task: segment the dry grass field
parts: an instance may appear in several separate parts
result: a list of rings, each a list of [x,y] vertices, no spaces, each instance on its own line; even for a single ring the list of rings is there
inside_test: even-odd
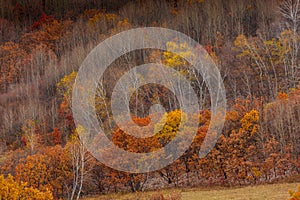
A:
[[[238,188],[223,188],[217,189],[217,188],[209,190],[207,189],[194,189],[172,190],[154,191],[141,193],[117,194],[105,195],[94,197],[88,198],[84,198],[84,200],[133,200],[137,199],[140,200],[155,199],[154,196],[157,196],[157,194],[163,193],[167,199],[170,194],[181,193],[182,200],[245,200],[285,200],[289,198],[289,189],[296,190],[300,183],[284,183],[282,184],[262,185],[258,186]]]

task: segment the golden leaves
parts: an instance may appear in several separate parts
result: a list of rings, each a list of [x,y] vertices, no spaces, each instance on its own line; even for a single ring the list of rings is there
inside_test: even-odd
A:
[[[94,26],[98,23],[102,22],[103,21],[108,23],[115,22],[118,18],[119,17],[115,14],[111,13],[105,13],[99,12],[94,15],[94,16],[89,18],[89,25]]]
[[[183,57],[191,57],[192,55],[191,49],[188,47],[187,43],[184,43],[178,44],[175,42],[168,42],[166,45],[168,51],[164,52],[163,55],[164,59],[164,63],[168,66],[172,67],[177,68],[183,65],[187,65],[188,67],[189,63],[185,60],[184,61]],[[177,54],[171,53],[173,52],[177,52]]]
[[[69,74],[64,76],[56,85],[58,94],[67,99],[70,100],[71,94],[73,87],[74,82],[75,84],[75,79],[77,75],[77,72],[73,71]]]
[[[13,176],[9,174],[7,178],[6,177],[5,179],[3,175],[0,175],[0,198],[3,199],[8,199],[12,200],[25,199],[45,200],[49,200],[53,199],[52,193],[47,189],[43,192],[39,190],[32,187],[29,187],[27,183],[22,181],[18,183],[18,182],[15,181]]]
[[[259,120],[260,120],[259,116],[259,112],[258,111],[253,109],[245,115],[241,121],[242,125],[242,131],[244,131],[249,132],[251,136],[252,136],[258,132],[260,127],[259,124]]]

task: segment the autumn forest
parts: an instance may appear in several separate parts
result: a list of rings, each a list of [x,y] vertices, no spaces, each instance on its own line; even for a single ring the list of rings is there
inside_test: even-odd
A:
[[[131,193],[179,188],[192,188],[241,187],[280,183],[296,182],[300,186],[300,0],[222,0],[86,0],[0,0],[0,199],[38,199],[79,199],[90,196],[118,193]],[[155,117],[157,113],[148,111],[153,104],[162,104],[166,111],[164,120],[158,119],[158,125],[162,127],[154,136],[146,138],[138,138],[128,134],[114,122],[110,105],[114,87],[122,76],[135,66],[147,63],[161,63],[177,71],[187,77],[196,93],[200,107],[198,113],[194,116],[199,125],[192,143],[182,156],[166,167],[149,173],[129,173],[110,168],[99,161],[88,151],[79,136],[83,130],[75,124],[72,111],[72,91],[80,66],[88,54],[102,41],[121,32],[140,27],[162,27],[178,31],[185,34],[203,46],[217,66],[225,86],[227,103],[224,127],[213,149],[204,157],[199,157],[198,153],[210,127],[212,113],[211,106],[210,91],[200,74],[194,73],[194,68],[183,57],[192,52],[186,44],[170,41],[165,44],[167,51],[155,49],[140,49],[123,55],[114,61],[105,72],[94,99],[98,120],[109,138],[117,147],[129,152],[140,153],[153,152],[165,146],[173,140],[179,130],[180,118],[188,125],[190,120],[179,107],[178,100],[167,87],[156,85],[145,85],[137,89],[129,100],[129,105],[133,121],[140,126],[145,126],[150,123],[150,117]],[[160,195],[152,195],[148,199],[182,199],[180,194],[175,193],[167,197]],[[300,200],[300,187],[298,192],[290,192],[291,200]],[[128,123],[128,131],[139,132],[135,127]],[[160,72],[154,70],[149,73],[156,77]],[[184,134],[190,134],[190,128],[183,128]],[[178,150],[182,147],[178,142]]]

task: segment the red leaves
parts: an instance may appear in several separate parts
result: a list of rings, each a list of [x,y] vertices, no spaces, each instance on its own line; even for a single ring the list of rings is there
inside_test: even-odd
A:
[[[37,29],[46,24],[48,24],[54,21],[54,17],[50,15],[47,15],[43,12],[39,20],[35,22],[34,23],[31,28],[32,30]]]
[[[25,136],[23,136],[22,135],[21,140],[23,146],[27,146],[27,140]]]
[[[58,128],[54,128],[53,132],[51,134],[53,142],[55,145],[60,144],[61,144],[61,134]]]

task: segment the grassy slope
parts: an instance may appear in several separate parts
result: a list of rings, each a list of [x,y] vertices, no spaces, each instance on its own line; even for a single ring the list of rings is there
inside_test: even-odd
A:
[[[238,188],[228,189],[214,189],[210,190],[196,189],[192,189],[184,190],[182,193],[183,200],[243,200],[285,200],[289,198],[288,189],[296,190],[300,183],[287,183],[283,184],[264,185],[251,187]],[[117,194],[109,195],[105,195],[92,198],[83,198],[86,200],[94,200],[98,199],[102,200],[115,199],[125,200],[130,199],[134,200],[135,199],[149,199],[149,196],[157,192],[148,192],[144,193],[128,194],[123,195]],[[162,192],[166,195],[174,190],[167,190]]]

